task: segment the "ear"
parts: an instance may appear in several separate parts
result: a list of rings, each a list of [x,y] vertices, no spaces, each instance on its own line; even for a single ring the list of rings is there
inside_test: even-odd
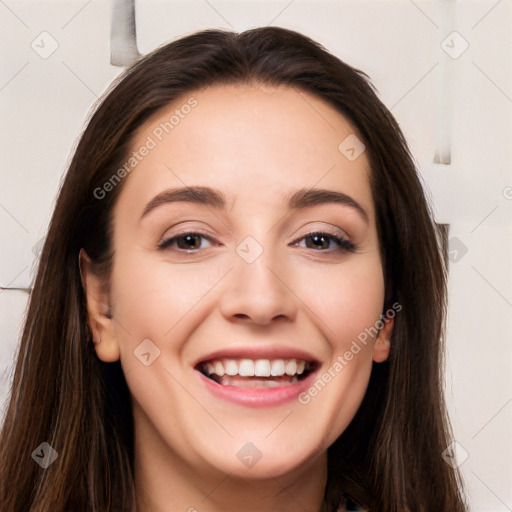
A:
[[[383,362],[387,360],[389,356],[391,341],[391,336],[393,331],[394,323],[394,319],[388,317],[383,320],[384,321],[384,325],[377,336],[375,344],[373,348],[372,357],[373,361],[379,363]]]
[[[120,352],[114,328],[114,321],[110,310],[108,294],[105,292],[103,280],[99,276],[94,273],[90,259],[84,249],[81,249],[79,255],[79,261],[81,280],[85,291],[88,316],[88,322],[92,335],[96,353],[99,359],[105,362],[113,362],[119,360],[120,356]]]

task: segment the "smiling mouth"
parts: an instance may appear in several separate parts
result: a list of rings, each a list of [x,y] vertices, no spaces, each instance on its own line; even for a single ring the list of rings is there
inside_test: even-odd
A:
[[[230,386],[246,388],[261,388],[282,387],[294,385],[304,379],[315,370],[316,366],[315,362],[298,359],[227,359],[223,358],[206,361],[199,363],[196,368],[206,377],[223,386]]]

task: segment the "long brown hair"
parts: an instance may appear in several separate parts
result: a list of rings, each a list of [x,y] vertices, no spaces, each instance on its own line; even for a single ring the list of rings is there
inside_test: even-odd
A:
[[[385,278],[386,308],[398,301],[403,310],[396,316],[389,361],[374,365],[365,398],[351,424],[328,451],[329,472],[323,509],[331,512],[344,489],[374,511],[465,511],[460,475],[440,457],[452,438],[443,397],[443,339],[446,302],[446,270],[434,225],[411,154],[397,122],[377,96],[368,76],[344,63],[315,42],[296,32],[271,26],[238,33],[216,30],[202,31],[164,45],[128,68],[96,107],[77,146],[60,191],[39,264],[17,358],[11,396],[0,437],[0,509],[4,512],[133,512],[135,505],[133,474],[133,422],[129,391],[119,362],[105,364],[96,357],[87,323],[87,313],[79,266],[79,250],[83,247],[108,280],[112,259],[112,210],[122,187],[122,182],[102,198],[96,193],[128,159],[136,129],[170,103],[210,84],[261,83],[270,86],[287,86],[319,96],[333,106],[357,128],[371,165],[371,182]],[[59,454],[55,461],[44,470],[30,454],[45,441]]]

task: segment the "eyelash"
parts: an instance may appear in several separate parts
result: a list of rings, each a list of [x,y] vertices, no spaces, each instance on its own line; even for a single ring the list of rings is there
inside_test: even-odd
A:
[[[345,238],[328,232],[314,231],[305,235],[290,244],[296,246],[298,242],[306,238],[310,238],[314,236],[324,236],[331,240],[335,241],[339,245],[337,251],[346,252],[356,252],[357,247]],[[178,234],[161,242],[158,246],[159,249],[164,250],[169,248],[174,241],[187,236],[194,236],[198,235],[208,240],[213,243],[215,239],[208,235],[199,231],[187,231]],[[184,252],[188,254],[199,251],[199,249],[189,251],[181,249],[174,249],[173,247],[172,252]],[[316,252],[329,252],[329,249],[325,250],[314,251]]]

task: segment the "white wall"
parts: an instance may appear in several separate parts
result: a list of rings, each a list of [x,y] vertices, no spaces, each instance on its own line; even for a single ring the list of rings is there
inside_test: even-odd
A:
[[[437,222],[450,224],[450,307],[448,329],[447,398],[456,435],[460,465],[469,487],[472,511],[512,511],[512,267],[511,263],[512,245],[512,4],[511,0],[423,1],[418,0],[334,1],[170,1],[138,0],[136,15],[138,48],[142,55],[167,40],[203,28],[217,27],[238,30],[270,24],[299,30],[317,40],[352,65],[368,73],[407,136],[434,203]],[[0,299],[0,399],[6,401],[16,346],[28,296],[26,292],[7,288],[29,288],[37,245],[45,233],[59,182],[88,110],[121,68],[110,65],[110,40],[111,4],[104,1],[39,1],[6,0],[0,3],[0,156]],[[450,165],[434,163],[434,157],[451,153]]]

